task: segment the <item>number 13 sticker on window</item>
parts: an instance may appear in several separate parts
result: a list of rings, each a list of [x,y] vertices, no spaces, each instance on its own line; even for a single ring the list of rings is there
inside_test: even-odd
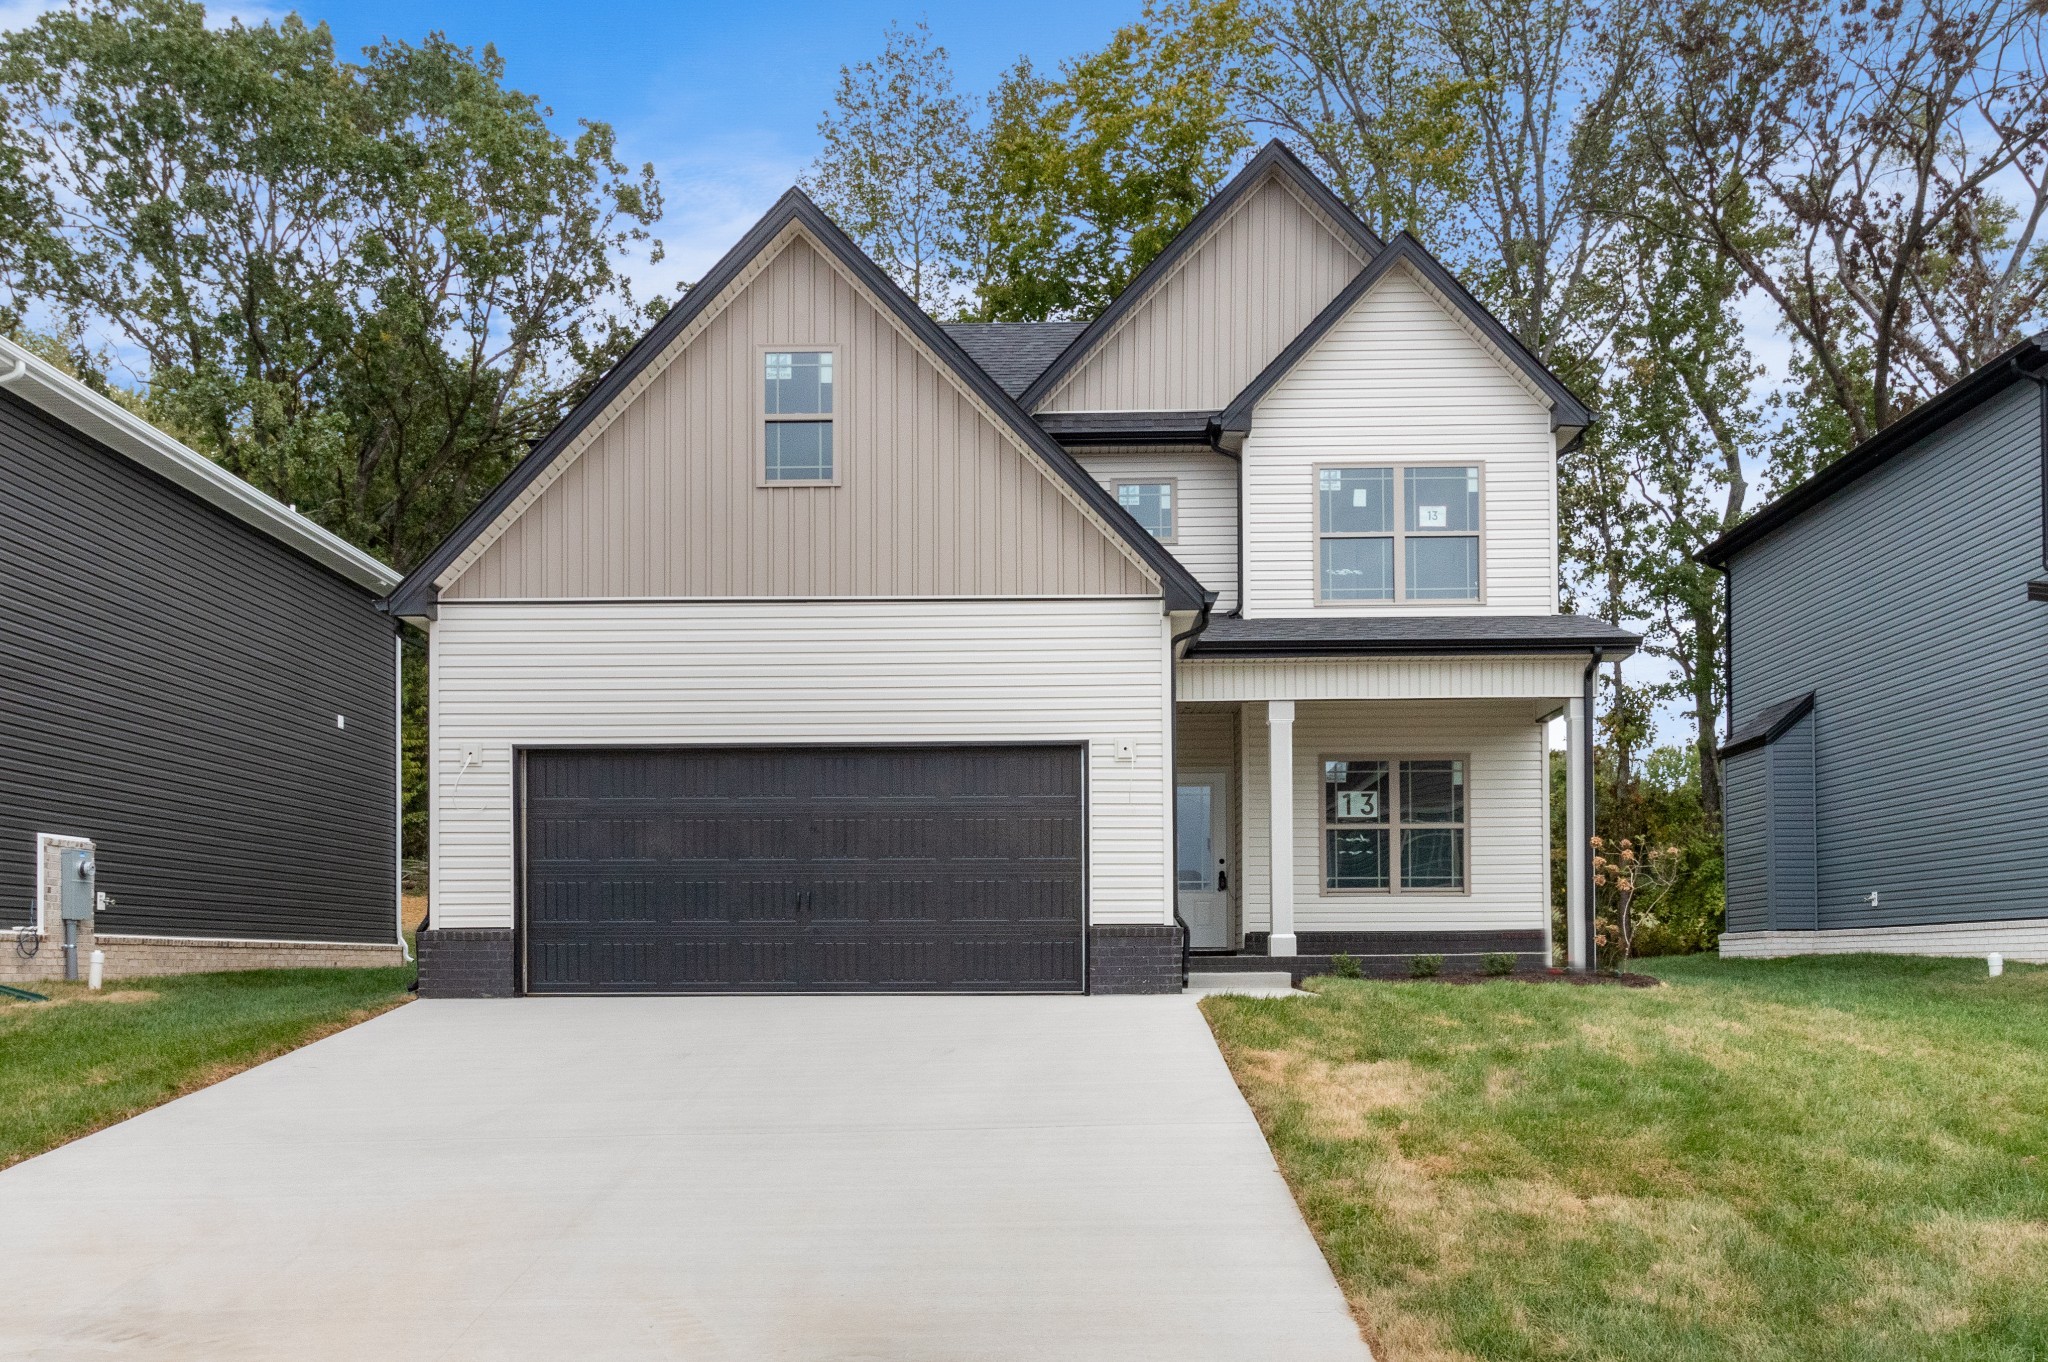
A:
[[[1342,819],[1377,820],[1379,816],[1379,792],[1375,790],[1340,790],[1337,796],[1337,816]]]
[[[1448,505],[1422,505],[1417,508],[1418,528],[1425,529],[1442,529],[1448,527]]]

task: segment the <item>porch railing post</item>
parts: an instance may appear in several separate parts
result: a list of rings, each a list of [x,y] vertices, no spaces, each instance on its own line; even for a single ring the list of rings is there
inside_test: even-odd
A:
[[[1566,705],[1566,858],[1567,878],[1565,911],[1568,965],[1574,973],[1592,970],[1595,957],[1589,856],[1585,854],[1591,834],[1587,814],[1589,805],[1587,785],[1590,727],[1584,698],[1574,697]]]

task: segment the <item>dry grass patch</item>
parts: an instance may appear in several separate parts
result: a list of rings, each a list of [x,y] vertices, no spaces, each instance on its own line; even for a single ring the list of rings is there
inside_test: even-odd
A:
[[[1783,962],[1660,961],[1666,989],[1473,988],[1322,980],[1316,1000],[1207,999],[1203,1005],[1304,1212],[1383,1362],[1459,1359],[1763,1359],[1767,1362],[1995,1362],[2048,1357],[2048,1022],[2048,970],[2019,968],[1992,982],[1975,962],[1842,958]]]

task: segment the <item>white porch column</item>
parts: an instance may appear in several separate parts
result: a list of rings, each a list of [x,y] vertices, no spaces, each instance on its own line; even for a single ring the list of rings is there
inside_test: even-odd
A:
[[[1298,953],[1294,921],[1293,732],[1296,704],[1291,700],[1267,701],[1269,769],[1269,842],[1270,928],[1269,955],[1292,957]]]
[[[1566,731],[1566,867],[1566,943],[1569,968],[1576,972],[1589,971],[1595,964],[1590,874],[1587,773],[1589,765],[1590,726],[1584,699],[1576,696],[1567,702],[1565,713]]]

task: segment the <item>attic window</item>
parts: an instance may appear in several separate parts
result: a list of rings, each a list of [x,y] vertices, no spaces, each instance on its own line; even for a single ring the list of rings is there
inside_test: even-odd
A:
[[[1162,543],[1174,543],[1176,536],[1175,480],[1168,479],[1156,481],[1121,481],[1116,484],[1116,492],[1119,503],[1145,530]]]
[[[834,351],[828,350],[768,350],[763,352],[763,449],[762,478],[765,483],[828,485],[837,481],[835,455]]]

